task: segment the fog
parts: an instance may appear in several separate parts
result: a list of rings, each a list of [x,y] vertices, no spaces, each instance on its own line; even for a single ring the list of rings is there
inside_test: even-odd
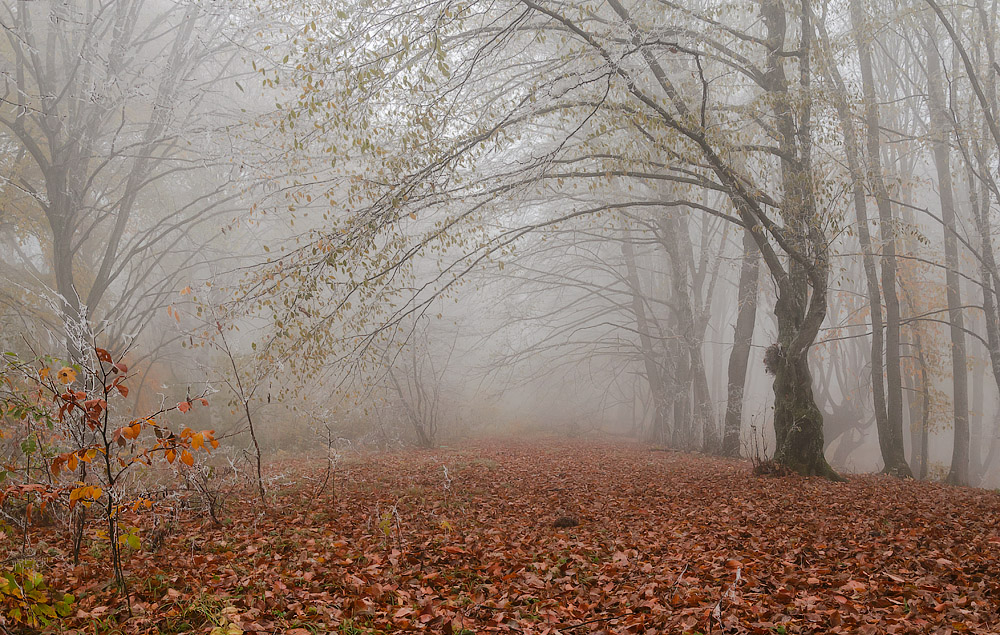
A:
[[[802,474],[824,476],[873,472],[1000,488],[1000,285],[993,223],[1000,214],[996,4],[843,0],[823,2],[439,2],[287,0],[4,1],[0,11],[0,339],[7,377],[75,367],[83,391],[102,350],[128,367],[130,390],[110,406],[123,422],[193,403],[190,421],[260,458],[348,443],[361,447],[456,446],[477,437],[631,439],[652,447],[777,463]],[[93,429],[51,439],[55,453],[86,446]],[[17,433],[0,439],[5,457],[17,453]]]

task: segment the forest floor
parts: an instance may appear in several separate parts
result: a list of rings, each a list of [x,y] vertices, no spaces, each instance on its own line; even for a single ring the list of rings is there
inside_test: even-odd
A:
[[[624,443],[541,440],[534,442],[479,442],[459,448],[364,455],[345,460],[323,493],[316,492],[323,467],[274,466],[287,471],[289,485],[273,492],[266,507],[246,493],[227,507],[222,528],[189,511],[157,549],[131,552],[125,565],[132,589],[132,618],[107,584],[110,578],[95,536],[81,567],[55,566],[44,572],[51,588],[76,593],[75,613],[56,630],[63,633],[363,634],[422,631],[449,635],[483,633],[893,633],[1000,632],[1000,493],[875,476],[855,476],[843,484],[797,477],[756,477],[748,463],[666,452]],[[577,518],[579,526],[555,527],[557,519]],[[48,548],[55,554],[66,547],[53,535]]]

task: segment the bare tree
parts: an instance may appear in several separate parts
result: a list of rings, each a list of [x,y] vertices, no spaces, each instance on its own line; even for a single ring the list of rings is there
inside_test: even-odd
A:
[[[3,291],[21,296],[32,319],[46,319],[54,332],[88,330],[90,324],[107,323],[106,335],[114,341],[139,333],[208,256],[198,252],[217,231],[221,214],[232,212],[241,188],[230,186],[237,173],[230,154],[216,152],[220,139],[232,141],[238,109],[221,108],[226,77],[235,72],[236,55],[226,36],[228,13],[196,2],[144,2],[137,0],[50,3],[21,1],[5,3],[0,14],[9,51],[0,68],[0,133],[15,155],[0,185],[14,204],[8,208],[19,217],[5,219],[19,228],[22,248],[3,259],[12,283]],[[55,315],[36,298],[53,298]],[[72,338],[66,340],[74,356]]]

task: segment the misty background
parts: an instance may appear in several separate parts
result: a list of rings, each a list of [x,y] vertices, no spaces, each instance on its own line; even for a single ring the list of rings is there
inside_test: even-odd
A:
[[[48,354],[74,362],[94,343],[127,358],[134,377],[127,405],[133,416],[207,392],[210,405],[189,415],[242,447],[252,420],[267,451],[314,448],[337,439],[383,446],[452,444],[474,435],[617,435],[664,447],[760,459],[776,450],[774,375],[765,366],[769,349],[781,365],[801,344],[822,424],[823,452],[833,468],[846,473],[876,471],[1000,487],[1000,286],[993,241],[1000,197],[995,4],[849,0],[822,2],[428,2],[364,1],[36,0],[2,3],[0,19],[0,347],[25,359]],[[795,319],[775,315],[779,296],[809,304]]]

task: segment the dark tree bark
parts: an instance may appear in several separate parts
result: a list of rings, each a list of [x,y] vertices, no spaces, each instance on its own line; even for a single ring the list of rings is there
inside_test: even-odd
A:
[[[785,275],[780,276],[774,312],[778,322],[778,339],[769,355],[774,376],[774,426],[776,438],[775,460],[800,474],[840,479],[824,457],[823,417],[814,399],[808,358],[809,350],[826,316],[829,267],[828,245],[816,221],[818,217],[812,181],[813,175],[809,122],[811,114],[808,102],[793,109],[789,101],[784,56],[787,26],[785,9],[782,3],[766,0],[760,6],[766,34],[767,61],[762,84],[773,98],[772,105],[782,156],[781,160],[784,203],[782,214],[790,247],[797,254],[809,254],[812,259],[790,258]],[[808,0],[803,0],[800,13],[799,72],[799,89],[808,95],[810,91],[812,23],[811,7]],[[774,266],[769,263],[772,274],[776,273]]]
[[[740,456],[740,440],[746,378],[756,319],[759,272],[759,251],[750,230],[743,230],[743,254],[738,289],[738,311],[734,335],[734,344],[730,355],[728,367],[728,394],[722,446],[722,455],[736,457]]]

